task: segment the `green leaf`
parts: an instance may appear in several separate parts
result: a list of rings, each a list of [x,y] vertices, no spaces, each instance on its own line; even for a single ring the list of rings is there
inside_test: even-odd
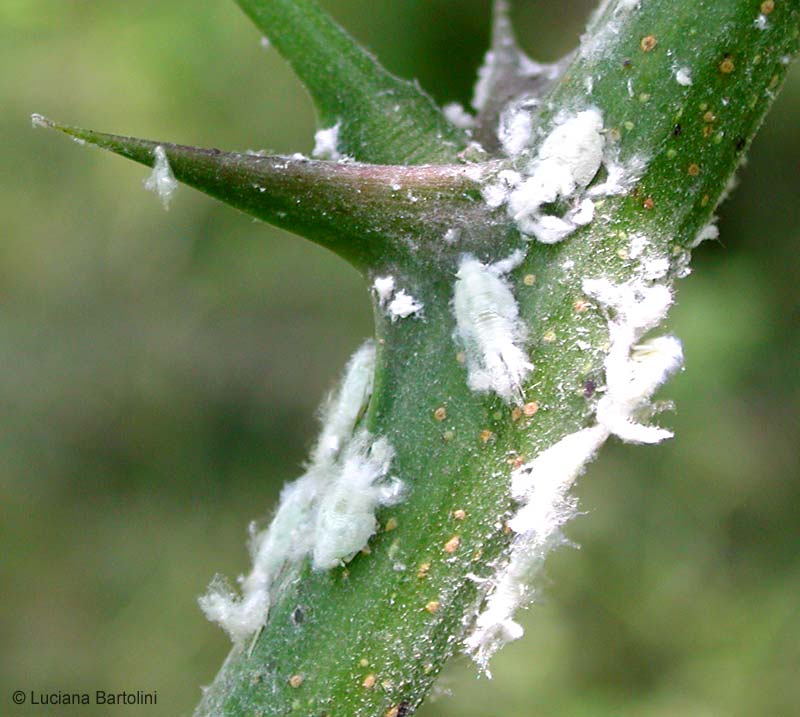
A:
[[[447,121],[431,99],[417,84],[398,79],[381,66],[377,60],[359,45],[312,0],[236,0],[240,6],[291,65],[310,93],[318,111],[320,126],[327,128],[339,125],[339,146],[341,153],[360,161],[381,164],[454,163],[469,141],[465,134]]]

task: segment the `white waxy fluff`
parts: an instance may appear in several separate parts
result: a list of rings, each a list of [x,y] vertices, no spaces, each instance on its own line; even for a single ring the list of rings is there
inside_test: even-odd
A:
[[[312,466],[330,462],[338,456],[343,446],[352,436],[356,423],[366,409],[372,393],[375,364],[376,350],[374,341],[368,339],[351,358],[347,365],[339,390],[330,396],[322,413],[322,431],[312,454]]]
[[[501,114],[498,133],[498,137],[506,154],[512,157],[519,155],[530,145],[533,129],[533,119],[530,110],[513,104]]]
[[[249,576],[240,579],[241,597],[237,596],[222,578],[216,577],[205,594],[199,600],[200,607],[208,619],[221,625],[235,644],[240,645],[266,621],[273,595],[280,586],[281,580],[312,547],[313,534],[307,527],[313,515],[315,501],[325,477],[321,471],[313,470],[283,489],[278,509],[269,527],[257,533],[252,525],[250,547],[253,564]]]
[[[485,54],[483,65],[478,69],[478,79],[475,85],[471,102],[472,107],[479,112],[483,110],[489,97],[491,85],[497,60],[497,56],[495,52],[491,50]]]
[[[533,596],[532,582],[550,550],[562,542],[561,527],[577,513],[576,500],[569,495],[571,486],[610,435],[635,443],[656,443],[672,435],[669,431],[637,422],[638,413],[645,408],[659,386],[683,364],[682,346],[676,337],[664,336],[637,344],[643,334],[663,320],[673,300],[668,287],[647,284],[638,279],[617,285],[605,279],[584,280],[583,290],[613,316],[609,317],[610,346],[605,363],[607,384],[605,394],[598,403],[595,425],[566,436],[512,473],[511,493],[521,506],[507,524],[514,534],[508,561],[496,576],[487,581],[486,601],[464,646],[485,672],[493,654],[505,644],[522,636],[524,629],[513,619],[517,610],[530,602]]]
[[[284,487],[274,518],[266,529],[258,531],[251,525],[250,550],[253,564],[249,575],[240,579],[242,596],[237,596],[222,578],[215,578],[205,595],[199,599],[200,606],[209,619],[220,624],[228,633],[235,644],[241,644],[265,622],[274,596],[291,576],[302,559],[313,552],[319,539],[315,526],[321,506],[338,482],[346,460],[345,451],[351,441],[355,427],[366,409],[372,392],[375,358],[375,343],[368,340],[350,360],[339,388],[329,399],[322,413],[322,433],[312,453],[310,466],[302,477]],[[366,443],[363,436],[357,440],[360,447]]]
[[[334,484],[330,486],[319,506],[314,527],[314,543],[312,553],[313,568],[317,570],[326,570],[347,562],[366,545],[369,539],[377,531],[376,509],[380,506],[392,505],[400,499],[402,484],[398,481],[386,478],[395,451],[384,437],[373,441],[365,431],[347,446]]]
[[[491,209],[495,209],[501,206],[507,202],[510,192],[520,184],[523,179],[521,174],[512,170],[503,170],[490,182],[484,185],[482,189],[482,196],[487,205]]]
[[[522,384],[533,368],[525,349],[526,329],[519,315],[519,309],[510,286],[503,276],[521,262],[525,253],[517,252],[507,259],[494,265],[485,265],[469,254],[461,258],[454,290],[454,309],[457,327],[455,338],[465,349],[469,388],[478,392],[493,392],[509,403],[523,401]]]
[[[388,305],[388,311],[393,321],[399,319],[407,318],[413,315],[418,315],[424,307],[422,303],[418,301],[404,290],[399,290]]]
[[[601,164],[604,145],[604,138],[601,133],[603,126],[602,114],[596,109],[589,109],[579,113],[558,126],[550,133],[541,146],[538,153],[539,163],[552,162],[566,170],[577,187],[585,187],[596,174]]]
[[[526,179],[511,191],[508,197],[508,211],[522,233],[534,237],[545,243],[554,243],[562,240],[576,229],[578,225],[574,220],[577,215],[583,219],[587,216],[580,204],[568,212],[564,217],[542,214],[541,209],[543,205],[555,202],[558,198],[567,199],[586,187],[597,174],[603,161],[605,142],[602,116],[598,109],[589,109],[579,113],[555,127],[543,142],[536,157],[529,166]]]
[[[695,248],[705,241],[710,240],[715,240],[719,238],[719,230],[715,223],[717,218],[713,217],[712,222],[703,227],[697,234],[689,246],[691,248]]]
[[[339,134],[341,126],[341,122],[337,122],[333,127],[320,129],[315,134],[315,145],[311,155],[315,158],[336,161],[342,159],[342,155],[339,150]]]
[[[469,129],[473,127],[475,122],[475,118],[465,110],[465,108],[459,103],[454,102],[445,105],[442,109],[444,116],[450,123],[459,128],[464,129]]]
[[[411,316],[420,316],[424,308],[423,304],[403,289],[396,291],[396,283],[394,277],[388,276],[375,278],[372,287],[378,301],[378,306],[386,312],[393,322]]]
[[[678,84],[682,86],[691,86],[693,82],[691,72],[691,68],[687,67],[679,67],[675,72],[675,78]]]
[[[667,276],[672,268],[670,258],[644,235],[639,233],[631,235],[629,243],[628,254],[630,259],[638,262],[640,266],[639,275],[647,281],[656,281]]]
[[[672,294],[666,286],[658,285],[649,286],[637,279],[618,285],[605,279],[592,279],[583,281],[583,291],[614,315],[609,317],[609,333],[610,347],[604,363],[606,374],[606,390],[597,407],[597,422],[625,442],[653,444],[672,437],[672,433],[665,429],[640,423],[636,415],[645,408],[659,386],[673,373],[681,367],[683,357],[679,340],[674,337],[663,337],[647,343],[645,351],[633,351],[640,338],[664,319],[672,302]]]
[[[373,283],[373,289],[375,292],[380,307],[384,309],[391,299],[395,286],[395,279],[391,276],[386,276],[384,277],[377,277]]]
[[[513,619],[516,611],[530,602],[533,590],[532,582],[550,550],[562,542],[561,527],[576,514],[576,501],[569,494],[570,487],[609,435],[604,427],[597,425],[569,435],[541,453],[532,461],[512,473],[512,492],[522,505],[508,525],[515,533],[508,562],[501,570],[498,576],[487,583],[490,587],[484,608],[476,619],[473,630],[465,641],[466,649],[488,675],[488,663],[495,652],[509,642],[521,638],[524,629]]]
[[[627,159],[624,163],[620,162],[618,155],[618,147],[607,145],[603,159],[603,165],[606,171],[606,178],[602,182],[594,184],[588,188],[586,193],[591,197],[619,195],[627,192],[639,180],[647,165],[647,159],[639,155],[634,155]]]
[[[33,128],[49,128],[50,126],[49,121],[42,115],[37,113],[33,113],[30,118],[31,120],[31,124]]]
[[[163,147],[159,145],[154,149],[154,158],[155,160],[151,174],[144,181],[144,188],[155,193],[159,196],[164,209],[168,209],[173,196],[178,186],[178,183],[173,174],[165,151]]]

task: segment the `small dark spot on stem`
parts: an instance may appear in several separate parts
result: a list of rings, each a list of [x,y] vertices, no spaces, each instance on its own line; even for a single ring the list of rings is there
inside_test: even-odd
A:
[[[411,714],[411,705],[408,701],[404,701],[398,704],[397,717],[406,717]]]
[[[673,137],[677,137],[681,135],[683,130],[682,125],[678,123],[677,123],[673,126],[672,133]]]
[[[595,381],[591,380],[587,380],[584,385],[584,397],[588,399],[592,397],[596,391],[597,385]]]
[[[302,608],[298,605],[293,611],[291,615],[291,620],[294,625],[300,625],[304,620],[305,616]]]
[[[746,145],[746,140],[745,138],[741,136],[737,138],[736,143],[736,150],[738,151],[743,151]]]

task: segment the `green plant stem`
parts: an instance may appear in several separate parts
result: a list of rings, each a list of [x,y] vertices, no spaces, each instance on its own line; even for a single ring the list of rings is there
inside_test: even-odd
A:
[[[317,241],[353,262],[370,279],[387,272],[425,306],[420,315],[393,322],[376,303],[377,364],[374,390],[363,427],[389,440],[395,451],[391,472],[408,486],[404,501],[377,514],[382,529],[347,566],[315,572],[305,560],[297,577],[274,601],[264,626],[250,644],[234,648],[196,711],[201,716],[279,715],[408,717],[419,705],[447,660],[460,650],[480,606],[481,586],[507,558],[511,537],[504,525],[516,507],[509,490],[510,465],[536,456],[564,437],[595,422],[592,386],[602,384],[609,339],[608,316],[583,295],[583,280],[598,277],[620,283],[636,277],[640,267],[630,254],[631,238],[640,235],[670,264],[666,285],[685,272],[693,240],[708,222],[782,82],[800,37],[800,0],[778,0],[762,19],[756,0],[604,2],[561,79],[541,99],[537,128],[547,135],[559,111],[570,115],[593,107],[602,113],[607,142],[617,147],[622,166],[643,166],[638,182],[627,193],[598,200],[594,220],[557,245],[524,241],[503,208],[490,212],[480,198],[479,182],[503,169],[525,169],[509,158],[459,166],[465,140],[414,87],[391,78],[308,0],[238,0],[240,4],[285,55],[311,91],[324,126],[341,122],[343,149],[368,166],[247,157],[163,144],[177,177],[230,204]],[[471,392],[454,340],[453,281],[464,252],[487,262],[498,261],[520,246],[528,249],[524,263],[508,276],[530,336],[526,348],[536,368],[524,388],[526,402],[539,408],[532,416],[492,395]],[[75,136],[150,165],[156,144],[59,127]],[[443,235],[452,228],[465,240],[447,244]],[[446,167],[395,167],[422,162],[438,162]]]
[[[602,275],[624,280],[632,276],[633,268],[624,251],[631,233],[640,232],[673,257],[673,271],[684,261],[684,248],[707,221],[785,75],[788,57],[796,53],[800,11],[797,1],[777,3],[766,32],[756,28],[757,2],[704,3],[650,0],[617,29],[614,2],[598,17],[584,46],[548,99],[553,110],[539,117],[544,128],[555,111],[598,106],[618,140],[622,162],[640,154],[648,166],[633,194],[607,200],[593,224],[553,247],[534,244],[523,267],[511,276],[526,324],[532,328],[531,353],[537,372],[525,395],[541,407],[534,418],[515,420],[511,409],[496,399],[479,397],[469,391],[453,345],[452,278],[431,267],[402,276],[425,305],[425,319],[391,323],[376,311],[381,347],[375,393],[368,417],[368,429],[390,438],[397,451],[393,471],[412,486],[406,502],[379,515],[384,526],[391,517],[397,528],[379,533],[371,542],[369,555],[358,555],[346,567],[319,574],[308,569],[280,599],[252,649],[234,650],[197,711],[199,715],[408,715],[418,706],[444,663],[457,651],[479,594],[473,575],[488,577],[510,541],[502,527],[513,506],[508,490],[509,456],[534,456],[560,438],[591,423],[593,413],[584,393],[586,384],[601,377],[606,318],[596,310],[583,314],[574,308],[582,298],[580,278]],[[574,346],[578,329],[596,349],[588,355]],[[678,84],[675,71],[684,65],[690,68],[692,85]],[[308,619],[299,627],[289,617],[301,605]],[[438,422],[433,411],[444,406],[448,418]],[[522,275],[536,275],[534,287],[520,280]],[[453,510],[464,510],[465,520],[455,520]],[[503,256],[503,247],[486,253]]]
[[[312,96],[323,127],[330,127],[340,123],[340,145],[344,153],[364,162],[400,164],[443,163],[455,161],[467,144],[466,135],[448,123],[434,103],[416,84],[398,79],[387,71],[324,13],[313,0],[236,0],[240,6],[290,63]]]

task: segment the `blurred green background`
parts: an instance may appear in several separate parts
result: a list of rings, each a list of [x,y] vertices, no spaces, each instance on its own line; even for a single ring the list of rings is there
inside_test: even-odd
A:
[[[230,149],[310,151],[315,118],[303,90],[274,50],[265,51],[244,15],[228,0],[0,0],[0,124],[1,144],[0,241],[0,714],[188,715],[229,649],[224,633],[204,620],[194,601],[216,571],[232,576],[246,570],[245,525],[268,514],[283,481],[296,477],[315,433],[314,408],[371,324],[368,297],[355,272],[326,252],[182,187],[169,214],[141,186],[145,169],[29,127],[31,111],[107,131]],[[463,657],[449,668],[422,714],[426,717],[541,715],[707,716],[800,715],[800,473],[798,439],[800,324],[800,68],[796,67],[754,147],[739,190],[722,211],[722,241],[697,250],[693,276],[682,282],[670,323],[685,342],[687,369],[664,393],[677,401],[675,442],[652,448],[611,445],[579,485],[584,515],[567,530],[581,550],[561,549],[549,563],[541,601],[524,616],[528,635],[495,658],[493,682],[486,682]],[[489,0],[332,0],[323,4],[395,72],[418,79],[441,101],[466,101],[487,40]],[[554,59],[575,44],[591,5],[587,0],[553,3],[519,0],[517,16],[524,45],[540,59]],[[158,690],[159,707],[33,709],[11,705],[12,689],[91,691]]]

